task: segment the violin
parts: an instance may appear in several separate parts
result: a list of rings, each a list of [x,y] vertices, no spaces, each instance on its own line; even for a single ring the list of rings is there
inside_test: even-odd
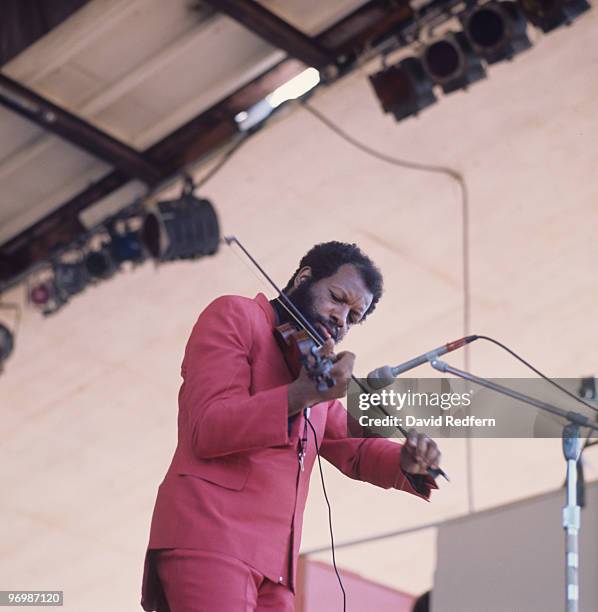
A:
[[[315,382],[317,390],[321,392],[334,386],[335,381],[330,372],[333,366],[332,360],[319,354],[319,347],[306,329],[303,329],[292,323],[285,323],[275,328],[274,335],[281,349],[287,365],[294,378],[298,378],[301,367],[304,367],[309,377]]]
[[[278,294],[280,303],[294,319],[296,323],[286,323],[275,328],[274,334],[291,373],[296,379],[298,377],[302,366],[306,369],[308,375],[315,383],[318,391],[324,391],[334,386],[336,382],[330,373],[333,366],[332,359],[319,355],[319,348],[324,344],[324,340],[288,297],[283,293],[253,257],[234,236],[224,237],[226,245],[236,244],[261,273]]]

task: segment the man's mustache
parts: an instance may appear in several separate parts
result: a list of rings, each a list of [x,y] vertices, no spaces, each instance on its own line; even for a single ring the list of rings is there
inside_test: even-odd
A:
[[[327,321],[322,317],[317,317],[314,322],[318,325],[318,323],[325,327],[330,335],[334,341],[338,341],[339,337],[339,327],[334,323]],[[312,321],[312,325],[314,324]]]

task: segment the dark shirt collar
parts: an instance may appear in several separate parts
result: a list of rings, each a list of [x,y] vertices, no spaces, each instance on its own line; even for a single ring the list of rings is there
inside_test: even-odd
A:
[[[254,298],[254,299],[262,309],[265,313],[272,328],[278,325],[277,319],[278,317],[277,313],[271,302],[269,302],[267,297],[262,293],[258,293]]]
[[[279,300],[275,298],[269,301],[274,311],[276,317],[276,321],[275,325],[278,326],[283,323],[288,322],[290,318],[287,312],[281,304]]]

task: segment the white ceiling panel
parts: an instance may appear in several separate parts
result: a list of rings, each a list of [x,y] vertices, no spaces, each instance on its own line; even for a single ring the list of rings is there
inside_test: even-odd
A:
[[[106,3],[112,9],[102,16],[98,12],[99,0],[95,0],[4,68],[7,73],[125,142],[142,147],[148,146],[282,59],[284,55],[232,20],[203,9],[192,9],[190,0],[173,0],[167,3],[160,0],[131,1],[127,4],[113,0]],[[97,20],[97,29],[91,30],[88,23]],[[86,40],[81,37],[81,29],[89,32]],[[71,49],[63,43],[65,39],[73,41]]]
[[[160,86],[168,88],[169,77],[184,70],[185,66],[178,56],[191,45],[196,45],[202,30],[206,25],[220,18],[205,9],[192,10],[190,0],[173,0],[167,3],[157,0],[134,1],[94,0],[6,66],[6,73],[76,114],[94,123],[96,116],[100,116],[101,128],[115,136],[127,141],[130,134],[137,134],[143,125],[153,125],[160,117],[149,114],[149,108],[130,91],[146,80],[160,79]],[[104,4],[108,10],[100,14],[98,4]],[[91,21],[97,26],[90,29]],[[81,36],[82,31],[87,33],[86,37]],[[124,128],[130,122],[130,130]]]
[[[9,164],[16,153],[20,150],[27,147],[43,136],[44,132],[32,123],[22,118],[18,115],[7,109],[0,107],[0,181],[4,172],[3,167]]]
[[[140,148],[145,148],[254,78],[284,58],[285,53],[276,50],[231,19],[222,17],[209,23],[190,44],[181,50],[175,62],[165,65],[131,91],[129,95],[144,101],[144,105],[159,112],[162,120],[157,124],[148,124],[148,133],[133,136],[133,143]],[[97,122],[108,127],[100,115]]]
[[[17,56],[1,68],[11,77],[24,83],[31,84],[74,58],[91,44],[106,31],[115,26],[133,10],[142,4],[146,0],[95,0],[90,2]]]
[[[133,69],[138,68],[155,55],[161,52],[188,32],[201,28],[204,21],[203,13],[191,10],[189,0],[146,0],[141,3],[137,3],[134,9],[112,27],[105,30],[71,59],[99,80],[108,83],[118,79]]]
[[[296,28],[311,36],[317,35],[361,6],[366,4],[367,0],[327,0],[323,2],[319,0],[258,0],[260,4]]]
[[[136,135],[141,134],[150,126],[156,125],[156,122],[160,120],[160,114],[153,109],[140,96],[128,95],[118,99],[95,117],[94,123],[118,139],[130,143],[134,140]]]
[[[94,75],[89,73],[75,62],[71,61],[48,72],[35,82],[35,88],[47,98],[62,107],[71,110],[79,110],[85,101],[96,96],[105,89],[105,84]]]
[[[0,208],[0,243],[7,240],[24,228],[34,223],[109,171],[111,167],[60,139],[52,136],[44,139],[41,144],[33,145],[24,152],[32,152],[36,155],[29,160],[23,159],[23,163],[15,164],[0,180],[0,193],[11,194],[6,200],[2,200]]]

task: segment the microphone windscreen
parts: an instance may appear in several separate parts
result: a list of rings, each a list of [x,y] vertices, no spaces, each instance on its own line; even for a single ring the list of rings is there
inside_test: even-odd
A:
[[[392,368],[387,365],[376,369],[369,373],[367,379],[367,383],[371,390],[376,390],[381,389],[391,385],[395,382],[395,378],[393,375]]]

